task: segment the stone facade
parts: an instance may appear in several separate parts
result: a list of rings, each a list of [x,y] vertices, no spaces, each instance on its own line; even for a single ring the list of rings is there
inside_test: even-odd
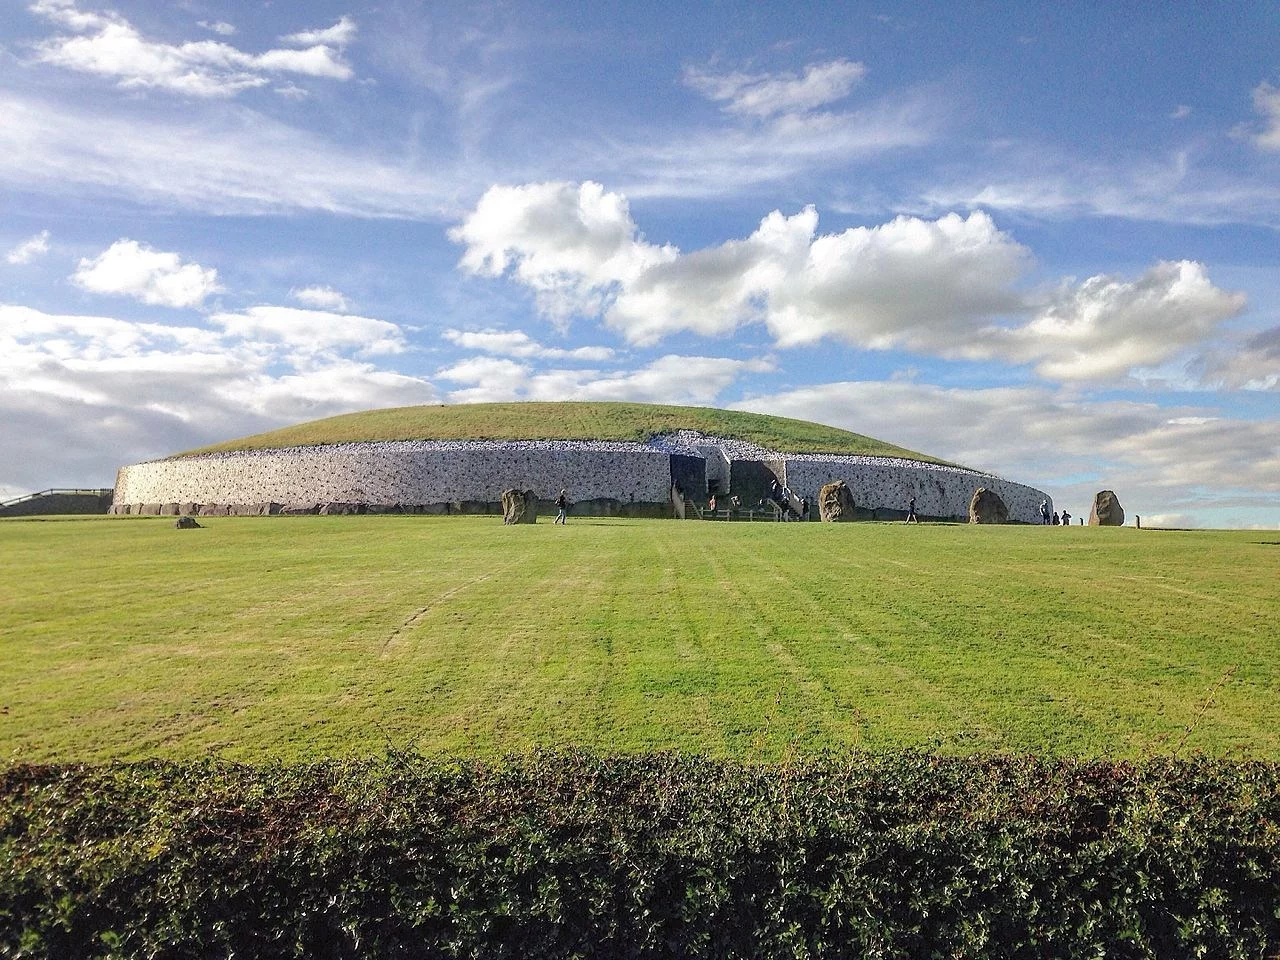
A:
[[[122,467],[118,475],[111,512],[256,515],[329,512],[423,512],[500,513],[503,489],[531,490],[546,505],[565,487],[576,512],[603,515],[673,516],[671,492],[674,481],[696,502],[713,479],[722,490],[727,483],[748,502],[755,502],[755,488],[775,475],[798,497],[816,504],[821,486],[838,479],[847,482],[859,511],[877,512],[882,520],[904,514],[910,498],[915,495],[920,516],[965,520],[972,492],[982,485],[997,492],[1009,507],[1010,520],[1036,523],[1043,492],[986,474],[907,460],[866,457],[780,454],[740,442],[683,434],[660,437],[646,444],[579,441],[405,441],[357,443],[180,457]],[[702,451],[710,446],[721,454],[708,462]],[[738,479],[753,489],[737,491]]]
[[[600,445],[565,443],[526,446],[507,443],[434,444],[422,440],[309,447],[177,458],[127,466],[118,471],[115,505],[178,502],[233,504],[275,502],[290,506],[327,503],[404,504],[412,505],[463,502],[498,502],[504,489],[534,490],[540,500],[553,500],[561,488],[567,488],[573,502],[607,498],[624,502],[668,502],[671,477],[668,455],[640,444],[610,445],[618,449],[599,449]]]
[[[859,509],[875,510],[880,519],[906,515],[909,499],[917,498],[917,512],[920,517],[967,520],[969,503],[976,489],[982,487],[995,491],[1007,505],[1011,522],[1039,523],[1039,503],[1049,497],[1041,491],[987,474],[915,461],[817,455],[785,459],[785,483],[796,497],[807,497],[814,503],[823,485],[838,480],[845,480]]]

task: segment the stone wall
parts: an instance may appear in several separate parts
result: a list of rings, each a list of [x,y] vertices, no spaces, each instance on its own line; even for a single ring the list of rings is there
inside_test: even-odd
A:
[[[1029,523],[1040,523],[1039,504],[1049,497],[1041,491],[979,472],[902,460],[880,460],[864,457],[787,457],[785,463],[785,482],[796,496],[809,498],[811,504],[816,504],[818,491],[827,483],[842,479],[848,484],[858,510],[878,510],[882,519],[906,513],[911,496],[917,498],[917,511],[920,516],[961,520],[967,518],[968,505],[975,489],[984,486],[998,493],[1008,507],[1010,520]]]
[[[563,486],[573,502],[610,499],[622,502],[668,503],[671,478],[668,455],[641,445],[559,444],[435,444],[419,440],[294,448],[177,458],[126,466],[119,471],[114,499],[116,505],[162,503],[231,504],[281,503],[287,507],[320,503],[429,504],[473,501],[498,502],[502,489],[534,490],[541,501],[552,501]]]
[[[470,442],[412,441],[359,443],[183,457],[126,466],[119,471],[112,512],[151,512],[208,514],[211,504],[241,514],[317,512],[384,512],[388,509],[459,513],[500,512],[499,498],[503,489],[534,490],[544,510],[563,487],[581,515],[672,516],[671,489],[674,479],[695,502],[703,498],[710,473],[693,451],[715,443],[715,438],[698,437],[660,438],[649,444],[574,441]],[[973,491],[982,485],[997,492],[1009,507],[1011,520],[1037,523],[1043,492],[982,473],[906,460],[822,455],[780,455],[734,441],[723,441],[722,451],[731,462],[727,478],[748,506],[761,496],[772,474],[816,506],[819,488],[835,479],[847,482],[861,515],[874,510],[882,520],[904,515],[910,498],[915,495],[920,516],[964,520]]]

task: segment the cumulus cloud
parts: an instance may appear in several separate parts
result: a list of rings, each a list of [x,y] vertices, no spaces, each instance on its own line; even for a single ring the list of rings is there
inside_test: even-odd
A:
[[[673,247],[657,247],[644,241],[631,218],[627,199],[618,193],[606,192],[599,183],[550,182],[489,188],[462,224],[449,231],[450,240],[467,246],[460,266],[473,273],[496,277],[512,269],[516,278],[534,291],[543,313],[562,321],[575,314],[598,314],[615,288],[640,276],[650,265],[675,258]]]
[[[1027,250],[998,228],[988,215],[978,210],[967,217],[952,213],[933,221],[903,216],[881,226],[852,228],[838,234],[818,236],[807,243],[804,258],[782,278],[770,296],[769,327],[782,346],[814,342],[828,335],[875,349],[900,345],[929,352],[948,352],[956,342],[996,316],[1017,311],[1021,302],[1011,286],[1031,260]]]
[[[81,259],[71,280],[83,289],[97,293],[132,296],[146,303],[180,308],[200,306],[206,297],[219,291],[216,269],[183,262],[177,253],[158,251],[123,237],[97,257]]]
[[[692,67],[685,69],[684,80],[687,85],[711,100],[725,104],[723,108],[730,112],[763,118],[778,114],[809,111],[843,99],[868,71],[864,64],[842,59],[808,65],[802,74],[790,73],[765,73],[751,74],[737,71],[722,73]]]
[[[1087,515],[1087,504],[1095,491],[1109,488],[1117,491],[1128,513],[1181,513],[1208,508],[1237,509],[1274,509],[1280,488],[1280,422],[1234,419],[1208,407],[1163,408],[1155,404],[1121,400],[1091,400],[1041,387],[966,389],[898,381],[855,381],[823,384],[743,401],[737,408],[829,423],[1046,489],[1076,515]]]
[[[461,268],[490,277],[507,274],[534,291],[540,310],[559,321],[572,312],[597,315],[633,343],[649,345],[682,330],[708,336],[728,334],[745,324],[762,323],[781,347],[794,347],[833,338],[867,349],[902,348],[949,358],[992,359],[1034,364],[1043,376],[1062,380],[1115,379],[1135,367],[1157,364],[1208,337],[1221,322],[1243,310],[1245,297],[1215,288],[1201,264],[1188,261],[1158,264],[1135,280],[1105,276],[1064,282],[1048,294],[1030,294],[1018,286],[1033,260],[1030,253],[982,211],[930,220],[903,216],[881,225],[820,235],[814,207],[789,216],[775,210],[746,238],[687,253],[643,241],[624,197],[593,184],[552,183],[492,188],[452,238],[466,245]]]
[[[572,349],[547,347],[529,337],[525,332],[517,330],[506,331],[502,330],[462,331],[448,328],[443,334],[444,338],[462,348],[502,356],[551,359],[571,359],[592,362],[604,362],[613,358],[615,351],[611,348],[599,346],[586,346]]]
[[[50,232],[46,229],[12,248],[6,255],[6,259],[9,264],[18,265],[26,264],[47,253],[49,249],[49,241]]]
[[[262,304],[239,312],[221,312],[212,314],[208,319],[233,337],[264,340],[285,345],[291,350],[305,355],[338,349],[352,349],[363,355],[400,353],[407,349],[402,331],[396,324],[368,317]]]
[[[72,32],[48,38],[35,46],[37,61],[76,71],[115,79],[120,87],[127,89],[156,88],[199,97],[226,97],[270,83],[270,76],[283,73],[346,80],[354,74],[351,67],[342,59],[338,39],[321,39],[302,49],[280,48],[250,54],[222,41],[206,40],[172,44],[146,38],[124,18],[114,12],[86,13],[79,10],[73,0],[38,0],[28,10]],[[349,38],[355,26],[344,18],[336,27],[314,33],[317,37]]]
[[[1253,102],[1256,110],[1263,118],[1265,128],[1254,136],[1254,143],[1265,150],[1280,150],[1280,89],[1264,81],[1253,92]]]
[[[438,396],[430,383],[336,353],[301,353],[264,330],[262,335],[187,325],[140,323],[110,317],[48,314],[28,307],[0,304],[0,416],[6,424],[6,456],[0,464],[0,485],[25,491],[51,485],[110,485],[117,466],[301,420],[367,408],[433,402]]]
[[[768,360],[740,360],[710,357],[666,355],[637,370],[604,372],[596,370],[551,370],[537,372],[528,364],[497,357],[471,358],[436,372],[437,378],[465,385],[449,394],[452,402],[477,402],[507,400],[606,400],[687,404],[709,404],[745,373],[771,371],[774,365]]]
[[[1201,264],[1189,261],[1159,263],[1134,281],[1096,275],[1077,285],[1064,284],[1056,297],[1025,325],[990,338],[993,352],[1037,362],[1037,371],[1048,378],[1063,380],[1105,379],[1120,376],[1132,368],[1159,364],[1209,337],[1220,324],[1245,308],[1245,295],[1216,289]]]
[[[312,286],[291,290],[290,294],[296,300],[310,307],[342,313],[346,312],[351,308],[347,297],[339,291],[329,286],[324,286]]]

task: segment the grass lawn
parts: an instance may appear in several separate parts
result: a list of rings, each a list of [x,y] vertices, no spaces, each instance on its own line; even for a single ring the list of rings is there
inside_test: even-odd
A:
[[[728,757],[770,759],[827,749],[916,747],[959,753],[993,750],[1131,757],[1179,751],[1280,758],[1280,539],[1274,532],[1166,532],[1090,528],[710,523],[600,519],[504,528],[497,518],[370,517],[202,518],[203,530],[175,531],[171,518],[0,521],[0,761],[83,761],[212,755],[247,761],[380,754],[389,743],[434,754],[490,757],[537,746],[633,751],[671,748]]]

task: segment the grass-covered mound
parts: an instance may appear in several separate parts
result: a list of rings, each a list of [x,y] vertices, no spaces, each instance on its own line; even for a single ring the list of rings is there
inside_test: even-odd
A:
[[[896,457],[939,463],[937,459],[862,435],[816,423],[759,414],[716,409],[613,402],[511,402],[403,407],[371,410],[316,420],[187,452],[181,455],[370,441],[411,440],[597,440],[646,442],[656,435],[686,429],[726,438],[746,440],[773,450],[795,453],[827,453]]]
[[[578,755],[537,755],[497,765],[436,765],[393,753],[386,762],[257,768],[204,763],[10,768],[0,774],[0,955],[40,957],[574,958],[579,957],[849,958],[1000,957],[1270,957],[1280,952],[1280,771],[1275,764],[1165,759],[1137,764],[1042,760],[1023,757],[943,758],[911,754],[756,767],[665,755],[604,759]]]

